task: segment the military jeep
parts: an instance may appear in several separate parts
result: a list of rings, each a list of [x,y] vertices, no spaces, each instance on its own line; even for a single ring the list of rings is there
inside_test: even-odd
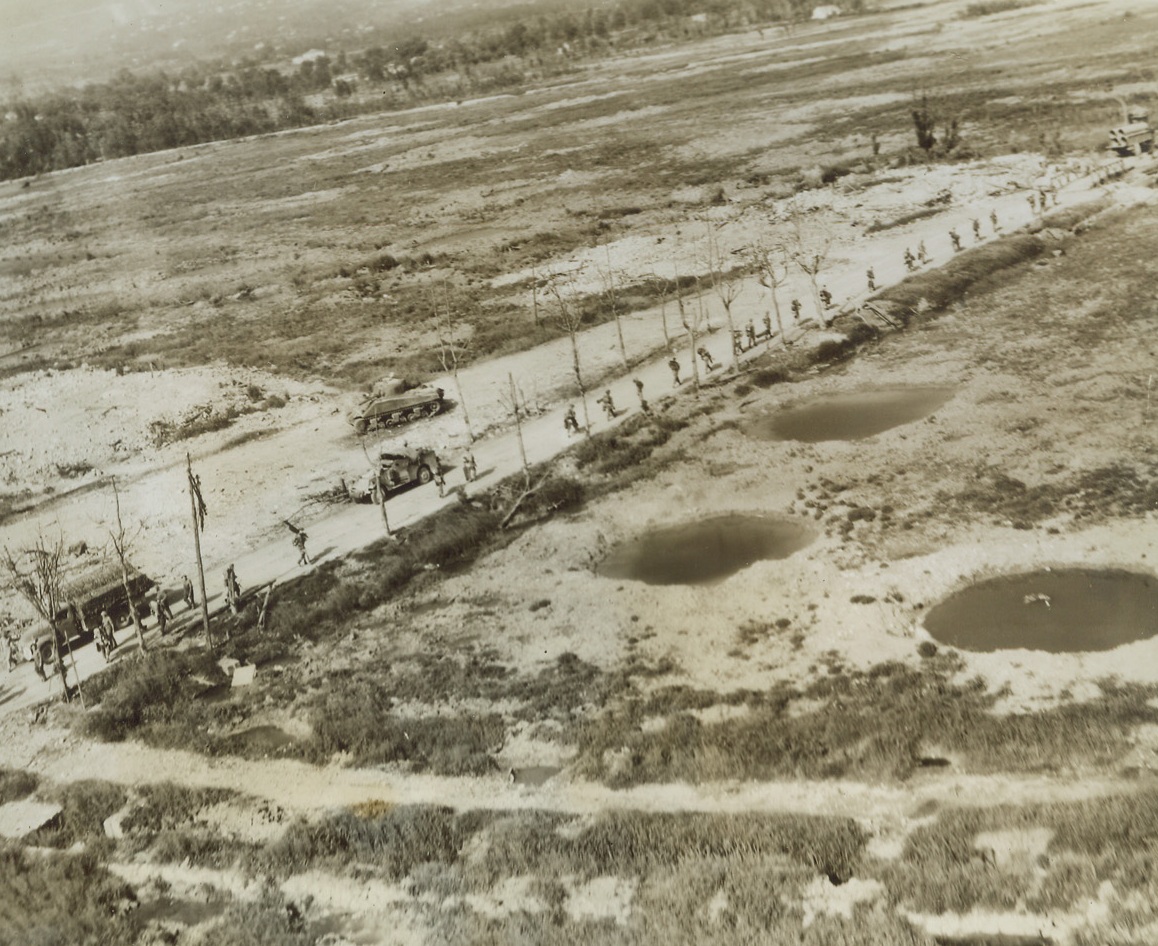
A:
[[[412,485],[429,483],[442,467],[437,455],[431,449],[421,448],[397,452],[384,451],[379,454],[376,471],[369,472],[359,479],[349,490],[352,499],[356,502],[369,502],[373,500],[375,478],[385,495]]]

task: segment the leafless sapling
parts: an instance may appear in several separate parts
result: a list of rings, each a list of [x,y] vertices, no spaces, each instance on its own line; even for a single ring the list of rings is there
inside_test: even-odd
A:
[[[591,427],[584,383],[578,339],[582,326],[581,314],[570,298],[570,292],[565,292],[560,289],[558,280],[553,280],[549,285],[549,289],[555,301],[555,320],[568,334],[572,352],[572,368],[577,390],[583,411],[585,433],[589,437]],[[568,290],[573,287],[573,275],[569,280]]]
[[[719,243],[718,237],[713,227],[708,222],[707,230],[708,262],[712,288],[723,305],[730,339],[734,340],[736,336],[732,307],[742,288],[741,280],[733,278],[736,274],[731,271],[725,271],[725,261]],[[731,365],[734,371],[738,361],[738,346],[733,343]]]
[[[670,348],[671,342],[667,319],[667,313],[666,308],[668,293],[667,284],[667,280],[657,274],[653,274],[653,278],[658,288],[660,299],[660,307],[661,323],[665,347]]]
[[[785,249],[781,244],[773,248],[759,243],[749,251],[751,265],[757,274],[758,282],[769,291],[781,341],[785,347],[792,347],[784,329],[782,315],[779,299],[779,289],[786,283],[788,271],[788,257]]]
[[[114,497],[115,519],[115,529],[110,528],[109,533],[114,555],[118,562],[122,580],[122,585],[128,607],[135,628],[140,654],[145,654],[147,650],[138,604],[131,589],[129,569],[129,558],[136,533],[130,535],[126,530],[123,522],[118,488],[114,477],[111,481]]]
[[[443,307],[440,313],[436,303],[435,308],[437,317],[440,348],[440,359],[444,370],[450,373],[454,382],[457,396],[469,440],[472,444],[475,439],[470,421],[469,414],[459,375],[459,365],[466,351],[466,344],[460,339],[455,320],[454,310],[448,289],[444,283],[443,290]]]
[[[694,389],[698,392],[700,388],[700,378],[697,360],[697,354],[699,331],[704,318],[704,310],[702,305],[697,305],[694,310],[685,304],[682,293],[677,292],[677,305],[681,322],[687,335],[689,355],[692,370]],[[678,288],[681,284],[680,275],[677,267],[675,271],[675,283]]]
[[[825,266],[833,243],[833,237],[830,231],[824,226],[817,224],[805,231],[800,212],[794,212],[792,216],[793,226],[793,243],[791,255],[792,260],[808,278],[816,313],[822,325],[827,325],[828,321],[820,293],[819,277]]]
[[[616,326],[619,348],[622,362],[625,372],[630,367],[624,339],[621,317],[620,299],[616,286],[615,274],[611,261],[610,249],[608,244],[604,244],[606,259],[606,268],[597,268],[603,289],[602,295],[613,316]]]
[[[63,697],[67,702],[69,695],[62,649],[62,633],[57,620],[64,598],[62,578],[65,546],[62,536],[49,543],[41,534],[35,545],[20,550],[19,557],[5,547],[3,561],[9,585],[28,602],[48,627],[53,637],[52,659],[61,682]]]
[[[508,383],[500,394],[499,400],[511,414],[515,422],[517,440],[526,484],[530,484],[530,468],[526,452],[522,426],[526,415],[525,398],[521,390],[515,381],[512,373],[508,373]]]

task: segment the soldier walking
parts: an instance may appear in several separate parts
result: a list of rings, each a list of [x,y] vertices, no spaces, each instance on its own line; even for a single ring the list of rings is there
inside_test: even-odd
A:
[[[650,407],[643,394],[644,388],[644,384],[642,380],[638,378],[634,378],[633,383],[636,389],[641,411],[646,415],[651,415]]]
[[[799,299],[795,298],[791,300],[791,309],[795,321],[799,321],[802,307]]]
[[[115,631],[115,625],[108,611],[103,609],[101,613],[100,631],[103,643],[103,651],[106,661],[110,660],[112,652],[116,648]]]
[[[960,251],[962,248],[961,238],[955,229],[950,229],[949,234],[953,247],[954,251]]]
[[[832,306],[832,294],[826,287],[819,290],[819,295],[822,305],[826,309],[830,309]]]
[[[437,464],[434,474],[434,480],[437,486],[440,498],[444,498],[446,485],[445,474],[441,464]]]
[[[749,348],[754,348],[756,344],[756,332],[753,321],[749,320],[746,327],[746,332]]]
[[[299,551],[298,565],[303,566],[309,565],[310,561],[306,549],[306,544],[308,537],[307,533],[303,530],[297,529],[294,536],[293,544]]]
[[[773,334],[770,313],[766,312],[765,313],[762,319],[765,331],[765,338],[770,340]]]
[[[924,240],[923,239],[919,242],[917,256],[920,263],[923,264],[928,263],[929,257]]]
[[[477,465],[472,453],[469,451],[463,461],[463,471],[466,482],[471,482],[476,478],[477,472]]]
[[[995,232],[999,231],[1000,229],[997,213],[995,209],[991,211],[989,216],[992,227]]]
[[[196,603],[194,593],[193,584],[187,575],[183,577],[183,599],[189,610],[193,609]]]
[[[155,607],[160,635],[165,636],[168,621],[173,618],[173,613],[164,589],[158,588],[156,595]]]
[[[574,405],[570,405],[564,417],[564,423],[565,429],[568,435],[579,432],[579,428]]]
[[[680,366],[677,358],[673,355],[668,362],[668,366],[672,373],[673,377],[673,386],[677,387],[681,384],[680,375]]]
[[[706,370],[710,372],[717,367],[711,354],[704,346],[700,346],[697,350],[697,354],[700,358],[704,365]]]
[[[231,563],[226,570],[224,578],[224,582],[227,602],[231,613],[237,614],[240,595],[240,585],[236,574],[234,565]]]
[[[982,238],[981,233],[981,223],[976,217],[972,221],[972,229],[975,242],[980,242]]]
[[[873,267],[869,267],[866,273],[867,285],[870,292],[876,291],[875,271]]]
[[[906,269],[910,272],[914,271],[916,268],[916,258],[909,248],[905,248],[903,258]]]
[[[596,402],[603,408],[608,420],[614,419],[618,413],[615,407],[610,390],[608,388]]]

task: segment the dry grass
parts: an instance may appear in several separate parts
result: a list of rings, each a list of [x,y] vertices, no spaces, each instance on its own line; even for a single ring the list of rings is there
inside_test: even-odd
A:
[[[964,684],[952,682],[960,664],[954,657],[927,657],[920,669],[889,662],[863,671],[844,671],[836,664],[827,676],[797,688],[782,684],[768,691],[736,693],[727,700],[679,687],[620,700],[611,710],[581,725],[578,771],[617,786],[679,781],[704,782],[739,778],[765,780],[787,777],[879,779],[907,777],[922,764],[924,744],[950,746],[965,770],[977,772],[1058,772],[1111,766],[1127,752],[1133,726],[1158,720],[1158,711],[1148,704],[1158,689],[1104,682],[1101,699],[1010,717],[991,713],[999,695],[987,692],[980,678]],[[750,711],[739,718],[706,725],[688,711],[717,703],[746,701]],[[668,724],[661,730],[641,729],[643,719],[666,715]],[[795,713],[793,703],[808,710]]]

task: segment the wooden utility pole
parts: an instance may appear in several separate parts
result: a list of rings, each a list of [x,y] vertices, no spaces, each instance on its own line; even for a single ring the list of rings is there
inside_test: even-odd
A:
[[[212,648],[213,642],[211,637],[204,570],[200,544],[200,533],[204,526],[204,521],[207,510],[201,493],[199,479],[192,471],[190,455],[187,451],[187,473],[192,515],[192,521],[196,558],[201,594],[201,605],[203,628],[208,645]]]

